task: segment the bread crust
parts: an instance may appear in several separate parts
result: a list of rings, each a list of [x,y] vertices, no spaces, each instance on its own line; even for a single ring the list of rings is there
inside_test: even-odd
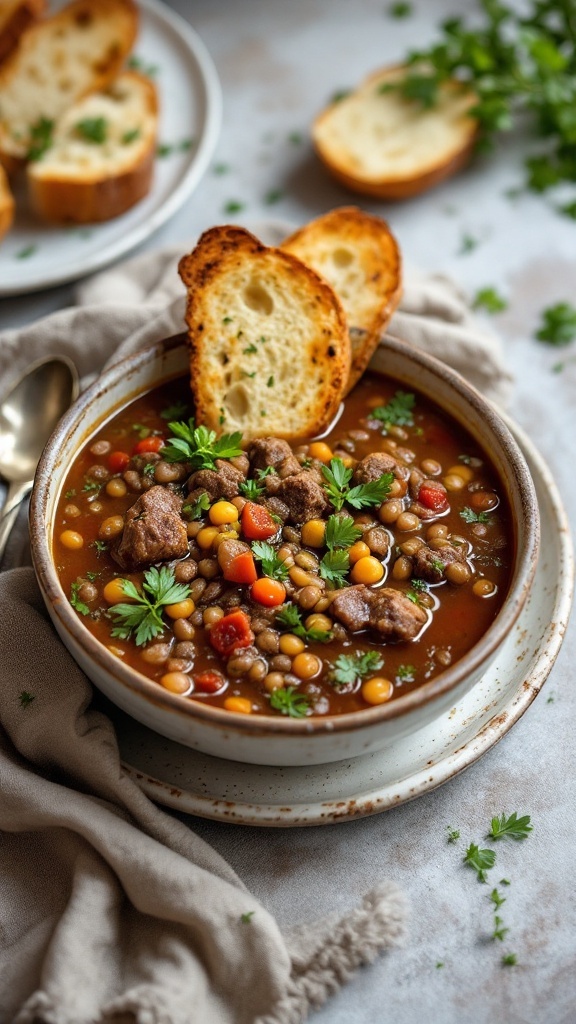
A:
[[[352,206],[334,209],[303,226],[283,241],[281,247],[297,256],[326,278],[340,299],[347,317],[351,344],[352,360],[346,394],[352,389],[364,372],[383,332],[400,300],[402,292],[402,263],[400,249],[385,220]]]
[[[272,434],[279,437],[314,436],[326,429],[338,410],[348,379],[350,364],[350,345],[344,311],[330,286],[298,258],[277,248],[266,247],[252,233],[231,224],[206,230],[193,252],[180,259],[179,272],[188,292],[186,315],[190,348],[190,379],[198,422],[218,431],[242,428],[245,439]],[[252,388],[245,417],[235,417],[227,404],[233,387]],[[263,312],[258,308],[259,295],[270,301],[288,312],[289,322],[273,319],[271,308]],[[248,382],[250,374],[240,369],[241,364],[250,365],[255,379]],[[263,344],[253,344],[253,361],[248,363],[251,337]],[[271,372],[275,360],[284,360],[284,369]],[[249,297],[251,287],[256,297],[253,306],[248,309]],[[291,398],[288,408],[285,396],[288,388]],[[229,384],[226,379],[228,373],[236,378]],[[224,322],[232,326],[225,335]]]
[[[0,241],[10,228],[13,222],[15,205],[13,196],[10,190],[6,174],[0,165]]]
[[[0,64],[5,60],[18,44],[23,33],[38,19],[45,9],[45,0],[17,0],[12,5],[12,10],[8,11],[3,20],[0,12]]]
[[[329,143],[325,137],[326,127],[339,108],[340,103],[332,103],[317,116],[312,127],[312,140],[316,154],[333,177],[351,191],[375,198],[396,201],[410,198],[436,186],[466,166],[472,157],[479,130],[478,121],[467,112],[477,101],[475,94],[456,81],[443,83],[444,94],[448,99],[451,92],[463,99],[466,110],[458,120],[457,127],[458,140],[448,145],[438,145],[437,152],[426,157],[426,167],[411,173],[403,173],[394,168],[392,158],[388,173],[375,175],[360,167],[352,173],[349,156]],[[399,66],[390,66],[370,74],[351,95],[354,100],[380,82],[397,79],[403,69]]]

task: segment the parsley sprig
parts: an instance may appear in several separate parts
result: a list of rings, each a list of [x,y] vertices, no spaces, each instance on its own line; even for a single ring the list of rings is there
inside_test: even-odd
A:
[[[342,516],[332,515],[327,520],[324,540],[328,550],[321,560],[319,568],[320,576],[328,583],[336,587],[341,587],[347,584],[346,577],[350,568],[350,558],[347,550],[361,535],[361,531],[354,524],[352,519],[346,515]]]
[[[525,839],[533,829],[530,816],[526,815],[519,817],[515,811],[509,817],[503,812],[500,817],[492,817],[489,838],[496,840],[502,838],[511,838],[517,840]]]
[[[300,718],[305,717],[311,704],[310,698],[304,694],[298,692],[293,685],[285,688],[279,688],[272,691],[270,698],[270,705],[276,710],[283,714],[293,718]]]
[[[173,569],[165,565],[159,569],[152,567],[144,573],[143,590],[139,591],[131,580],[121,580],[122,592],[134,603],[120,603],[110,607],[109,614],[118,620],[118,624],[113,629],[111,635],[123,639],[128,639],[135,631],[135,641],[138,646],[145,644],[163,632],[165,625],[161,613],[162,608],[167,605],[175,604],[189,597],[190,589],[187,585],[176,582]]]
[[[380,669],[383,664],[383,659],[377,651],[368,650],[361,653],[357,652],[352,655],[341,655],[335,660],[331,675],[331,680],[336,689],[353,684],[358,680],[363,678]]]
[[[86,603],[82,601],[78,594],[81,584],[77,582],[73,582],[71,585],[71,590],[70,603],[75,610],[80,614],[86,616],[90,614],[90,609]]]
[[[560,302],[542,311],[542,323],[535,336],[540,341],[552,346],[561,347],[569,344],[576,339],[576,307],[566,302]],[[575,181],[576,179],[576,155],[575,157]],[[575,130],[575,153],[576,151],[576,128]]]
[[[105,117],[99,116],[98,117],[86,118],[76,123],[75,128],[76,133],[84,140],[97,144],[102,144],[106,141],[108,132],[108,123]]]
[[[256,501],[266,492],[266,487],[261,481],[265,479],[268,475],[275,474],[276,470],[273,466],[269,466],[264,469],[256,470],[255,477],[247,480],[239,485],[239,489],[242,495],[251,501]]]
[[[414,422],[413,417],[413,411],[415,403],[415,395],[411,393],[401,391],[397,391],[391,399],[383,405],[377,407],[371,411],[370,417],[383,423],[382,434],[386,434],[392,425],[403,426],[413,426]]]
[[[225,434],[218,438],[215,431],[210,430],[203,426],[196,427],[193,418],[186,421],[171,421],[168,425],[174,436],[169,437],[167,443],[162,451],[162,458],[169,462],[176,462],[183,461],[190,462],[194,469],[206,468],[211,469],[215,468],[216,459],[227,459],[242,455],[240,444],[242,437],[241,431],[230,434]]]
[[[324,642],[329,641],[333,635],[331,631],[318,630],[313,628],[307,629],[302,622],[300,610],[293,604],[287,604],[279,609],[276,614],[275,620],[275,624],[283,628],[288,630],[295,635],[306,641],[314,642],[312,641]]]
[[[34,162],[39,160],[52,145],[53,140],[54,120],[41,116],[30,128],[29,148],[26,154],[27,160]]]
[[[477,872],[478,881],[485,883],[487,882],[486,871],[494,866],[496,855],[494,851],[490,849],[480,849],[477,844],[471,843],[469,846],[463,859],[464,863]]]
[[[211,502],[207,492],[203,492],[199,497],[192,502],[184,504],[182,508],[182,513],[188,521],[194,521],[200,519],[203,515],[211,506]]]
[[[350,482],[353,474],[352,470],[346,467],[340,458],[332,458],[328,466],[322,465],[321,470],[326,482],[324,485],[330,502],[337,511],[341,510],[346,503],[357,509],[378,505],[382,503],[388,494],[393,480],[393,473],[384,473],[377,480],[351,487]]]
[[[260,562],[262,571],[268,577],[276,580],[283,581],[288,578],[289,570],[285,562],[280,558],[272,545],[264,541],[255,540],[252,544],[252,552],[255,558]]]
[[[468,506],[465,506],[459,513],[460,517],[468,524],[483,523],[485,524],[490,522],[490,514],[486,511],[478,513]]]

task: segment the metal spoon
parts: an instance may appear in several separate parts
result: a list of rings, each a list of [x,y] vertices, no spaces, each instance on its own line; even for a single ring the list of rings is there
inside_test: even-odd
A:
[[[58,421],[79,392],[78,374],[73,363],[67,357],[59,356],[46,358],[33,363],[14,385],[0,404],[0,475],[9,484],[5,503],[0,516],[0,559],[17,514],[19,505],[32,488],[35,471],[43,449]]]

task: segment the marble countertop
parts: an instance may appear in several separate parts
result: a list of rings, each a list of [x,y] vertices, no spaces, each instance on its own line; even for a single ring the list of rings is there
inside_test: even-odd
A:
[[[255,895],[286,925],[353,906],[367,889],[386,876],[395,880],[410,898],[411,918],[407,944],[363,971],[313,1018],[315,1024],[374,1024],[383,1020],[415,1024],[425,1016],[433,1024],[571,1024],[576,1018],[576,898],[573,880],[576,792],[576,695],[573,685],[576,639],[570,630],[544,689],[510,733],[469,769],[439,789],[386,813],[354,822],[304,829],[260,830],[189,818],[185,819],[229,861]],[[505,193],[522,183],[522,159],[529,147],[525,137],[514,135],[451,182],[405,204],[394,205],[356,198],[327,178],[313,154],[308,136],[311,120],[335,91],[354,85],[370,71],[400,58],[409,47],[427,43],[440,19],[476,5],[448,0],[415,3],[412,18],[392,20],[382,0],[194,0],[172,0],[171,6],[193,25],[210,51],[220,76],[224,99],[223,127],[211,167],[183,209],[141,248],[182,242],[184,252],[201,230],[228,219],[242,223],[277,216],[299,224],[332,207],[354,202],[388,220],[402,247],[406,265],[447,273],[468,293],[493,285],[508,298],[508,309],[489,323],[500,334],[516,384],[510,412],[535,443],[550,467],[574,526],[576,498],[573,447],[576,424],[576,344],[560,352],[533,340],[542,309],[559,301],[576,301],[576,226],[543,197],[523,192],[513,200]],[[461,862],[467,845],[484,837],[493,814],[515,811],[531,815],[535,830],[525,842],[500,844],[498,853],[501,876],[511,879],[502,916],[510,930],[503,945],[491,940],[493,915],[489,892]],[[0,327],[25,324],[72,301],[73,284],[34,295],[0,301]],[[517,966],[507,968],[500,963],[503,948],[517,954]],[[447,843],[447,825],[461,832],[458,843]],[[231,200],[243,205],[233,217],[224,211]],[[478,243],[464,253],[466,235]]]

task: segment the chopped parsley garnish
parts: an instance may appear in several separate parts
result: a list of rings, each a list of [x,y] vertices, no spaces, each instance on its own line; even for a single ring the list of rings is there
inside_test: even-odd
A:
[[[561,347],[569,344],[576,339],[576,307],[566,302],[560,302],[544,310],[542,314],[542,323],[535,336],[538,340],[555,347]],[[575,177],[576,175],[576,163],[575,165]]]
[[[53,138],[54,120],[42,116],[30,127],[30,141],[28,150],[26,154],[26,160],[33,162],[38,161],[50,147],[52,144]]]
[[[328,583],[337,588],[342,587],[347,585],[346,577],[349,571],[350,565],[350,560],[348,551],[338,549],[334,550],[329,550],[323,557],[319,567],[320,576]]]
[[[149,77],[153,77],[157,74],[159,69],[158,65],[152,64],[146,64],[143,59],[136,55],[132,55],[128,58],[127,67],[133,70],[136,70]]]
[[[287,604],[276,613],[275,624],[285,629],[304,640],[312,642],[315,641],[324,642],[329,640],[333,637],[331,631],[326,631],[315,629],[308,629],[303,625],[299,609],[293,604]]]
[[[36,253],[37,249],[37,245],[31,244],[21,249],[15,254],[15,258],[21,260],[29,258]]]
[[[102,484],[99,482],[92,480],[87,480],[84,484],[82,488],[82,492],[86,493],[97,492],[101,490]]]
[[[252,918],[256,911],[252,910],[242,914],[240,919],[242,924],[247,924],[251,923]]]
[[[175,604],[188,598],[190,591],[188,585],[176,582],[173,568],[164,565],[159,569],[152,567],[144,573],[143,590],[139,591],[131,580],[121,580],[122,592],[135,603],[119,603],[110,608],[108,614],[116,618],[119,624],[113,628],[111,635],[123,639],[128,639],[135,631],[135,641],[138,646],[145,644],[162,633],[165,627],[161,614],[162,608],[167,605]]]
[[[507,953],[502,956],[502,964],[505,966],[510,966],[517,965],[517,955],[513,953]]]
[[[266,194],[264,198],[264,202],[268,205],[272,205],[280,201],[283,197],[284,193],[279,189],[270,189]]]
[[[220,176],[225,174],[230,171],[230,165],[223,162],[221,162],[214,165],[212,170],[215,175]]]
[[[245,209],[245,203],[237,200],[230,200],[225,203],[224,208],[224,213],[229,214],[235,214],[241,212]]]
[[[90,582],[94,582],[100,575],[100,572],[90,571],[91,570],[85,572],[85,574],[87,578]]]
[[[396,678],[400,683],[405,682],[415,682],[416,670],[414,665],[408,664],[403,664],[397,667]]]
[[[273,466],[269,466],[264,469],[256,470],[256,477],[248,479],[239,485],[239,490],[243,496],[252,501],[257,501],[266,490],[265,486],[260,482],[267,476],[276,474],[276,470]]]
[[[479,523],[486,523],[490,522],[490,513],[485,511],[478,513],[468,506],[465,506],[459,513],[460,517],[468,524]]]
[[[415,403],[415,395],[411,393],[401,391],[397,391],[391,399],[386,404],[377,407],[370,412],[370,417],[383,423],[382,432],[384,436],[392,425],[403,426],[413,426],[414,422],[413,417],[413,411]]]
[[[76,132],[83,140],[97,144],[102,144],[107,140],[108,126],[108,122],[103,116],[86,118],[76,123],[74,127]]]
[[[451,827],[452,826],[446,826],[447,834],[447,843],[453,844],[457,842],[460,838],[460,831]]]
[[[211,504],[210,498],[206,492],[204,492],[196,499],[193,502],[184,504],[182,508],[182,514],[190,521],[194,521],[202,518],[203,513],[209,509]]]
[[[428,583],[424,579],[420,578],[413,578],[410,582],[411,589],[418,592],[428,592]]]
[[[470,465],[472,461],[472,457],[466,454],[461,454],[459,455],[458,456],[458,461],[461,462],[466,465]]]
[[[352,684],[378,670],[383,666],[383,660],[380,654],[372,649],[361,653],[357,652],[352,655],[341,655],[335,660],[331,675],[332,682],[337,689],[341,686]]]
[[[510,929],[507,927],[503,927],[503,919],[498,915],[494,915],[494,930],[492,934],[492,939],[495,940],[503,941],[505,937],[508,933]]]
[[[460,247],[458,251],[458,255],[464,255],[474,250],[479,245],[479,240],[468,233],[464,233],[461,239]]]
[[[412,5],[404,0],[397,0],[397,2],[392,2],[388,8],[388,13],[390,17],[400,20],[408,17],[413,13],[412,9]]]
[[[155,471],[155,463],[147,463],[142,470],[143,475],[149,476],[153,476]]]
[[[252,544],[251,548],[254,556],[260,563],[264,575],[276,580],[283,581],[287,579],[289,571],[288,567],[283,560],[279,558],[277,553],[271,544],[264,541],[255,540]]]
[[[173,145],[165,143],[162,143],[157,146],[156,154],[159,158],[163,159],[171,155],[174,149]]]
[[[26,691],[22,691],[19,696],[19,700],[21,707],[25,708],[29,706],[34,700],[36,696]]]
[[[267,383],[267,385],[265,385],[269,388],[274,386],[274,376],[272,375],[268,378]]]
[[[330,103],[339,103],[350,95],[352,91],[350,88],[342,88],[335,91],[330,98]]]
[[[71,590],[70,603],[77,612],[85,616],[90,615],[90,609],[87,604],[82,601],[79,597],[78,594],[81,584],[77,582],[71,583]]]
[[[270,706],[283,714],[293,718],[300,718],[305,717],[311,704],[310,698],[305,695],[298,692],[293,686],[283,688],[274,689],[270,696]]]
[[[258,352],[257,346],[253,343],[251,343],[247,348],[243,350],[243,354],[247,355],[248,354],[254,354]]]
[[[96,550],[97,557],[99,558],[102,553],[108,550],[108,546],[107,542],[103,541],[97,539],[97,540],[93,541],[90,546],[93,546]]]
[[[297,131],[291,131],[288,136],[288,141],[293,145],[297,145],[301,144],[302,140],[302,134]]]
[[[230,434],[225,434],[218,438],[215,432],[210,430],[203,426],[195,427],[194,421],[191,417],[187,423],[183,421],[171,421],[168,425],[174,436],[169,437],[167,443],[162,452],[163,459],[169,462],[185,461],[190,463],[194,469],[206,468],[214,470],[216,459],[228,459],[241,455],[243,450],[239,447],[242,436],[241,431]]]
[[[469,866],[477,872],[478,881],[485,883],[487,881],[486,872],[488,869],[492,868],[495,862],[496,856],[495,851],[488,849],[481,849],[475,844],[471,843],[469,846],[463,859],[465,864]]]
[[[504,813],[499,817],[492,817],[489,838],[495,839],[504,838],[511,838],[517,840],[525,839],[534,828],[530,823],[530,816],[526,815],[519,818],[514,811],[508,818]]]
[[[332,515],[327,519],[324,542],[330,551],[340,548],[347,548],[353,545],[362,535],[362,531],[354,525],[353,519],[346,515],[342,516]]]
[[[140,439],[144,439],[150,436],[151,432],[151,428],[145,425],[137,423],[132,423],[131,428],[132,432],[137,433]]]
[[[494,905],[497,910],[504,902],[506,902],[506,898],[501,896],[495,887],[490,894],[488,898]]]
[[[76,496],[76,492],[77,493],[75,488],[73,488],[66,491],[64,497],[65,495],[65,498],[69,499]]]
[[[123,133],[121,140],[122,144],[126,145],[131,143],[139,138],[141,134],[141,128],[134,128]]]
[[[328,466],[322,464],[321,471],[326,481],[324,485],[330,502],[337,511],[341,510],[346,503],[357,509],[381,504],[389,493],[390,487],[394,478],[392,473],[384,473],[376,480],[365,484],[361,484],[351,488],[350,483],[353,474],[352,469],[347,468],[340,458],[332,458]]]
[[[162,410],[160,413],[161,418],[168,421],[177,419],[185,414],[189,406],[183,401],[179,401]]]
[[[483,308],[488,314],[496,314],[505,310],[508,305],[507,301],[492,287],[486,287],[478,291],[475,296],[473,302],[473,309]]]

